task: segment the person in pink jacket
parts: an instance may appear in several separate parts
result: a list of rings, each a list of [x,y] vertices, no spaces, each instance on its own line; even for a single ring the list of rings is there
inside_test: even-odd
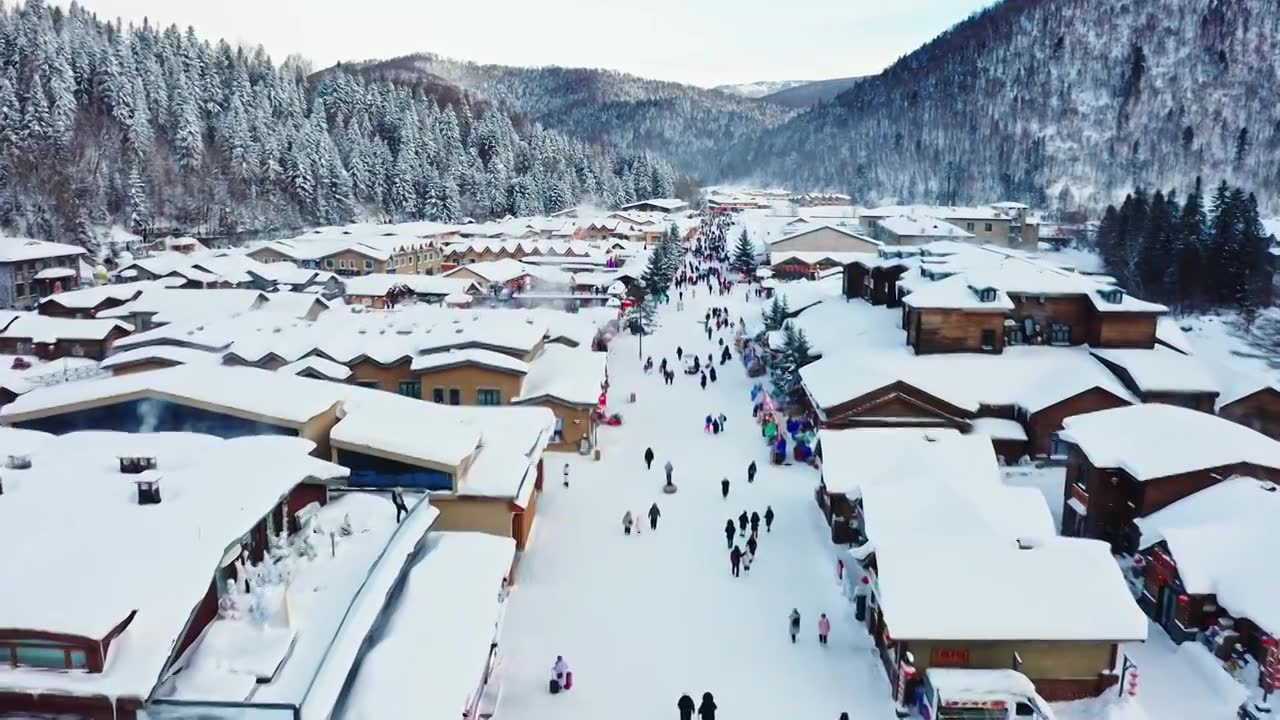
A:
[[[827,643],[828,637],[830,630],[830,622],[828,618],[825,614],[821,614],[817,622],[818,632],[818,637],[820,644],[825,646]]]

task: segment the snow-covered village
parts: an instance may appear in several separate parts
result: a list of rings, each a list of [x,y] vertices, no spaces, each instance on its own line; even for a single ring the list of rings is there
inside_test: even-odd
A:
[[[1280,676],[1280,304],[1280,128],[1271,99],[1280,92],[1280,12],[1271,0],[941,0],[868,3],[493,2],[461,4],[320,0],[0,0],[0,720],[1270,720]]]

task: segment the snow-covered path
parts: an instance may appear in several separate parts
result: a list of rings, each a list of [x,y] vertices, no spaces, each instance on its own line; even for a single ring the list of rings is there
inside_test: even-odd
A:
[[[650,720],[678,717],[675,702],[685,691],[698,701],[705,690],[714,693],[721,720],[835,720],[843,710],[859,720],[893,717],[887,682],[866,633],[855,625],[849,603],[841,596],[813,497],[817,476],[809,467],[773,467],[751,415],[750,382],[737,358],[718,368],[719,380],[703,391],[694,377],[681,374],[674,349],[719,355],[719,345],[707,339],[700,321],[709,304],[704,291],[680,313],[673,302],[662,309],[660,329],[643,344],[657,365],[665,356],[677,370],[675,386],[664,386],[659,374],[643,375],[635,337],[625,333],[610,348],[611,409],[624,413],[623,427],[600,429],[602,462],[563,453],[546,456],[546,490],[540,499],[532,543],[520,563],[503,630],[499,720],[579,719]],[[761,530],[758,559],[747,576],[731,578],[723,528],[728,518],[772,505],[777,517],[771,534]],[[655,500],[663,513],[656,532],[624,537],[620,520],[628,508],[641,519]],[[547,682],[556,654],[564,654],[574,673],[574,689],[556,696],[548,694]],[[760,313],[759,301],[745,302],[740,289],[734,298],[715,298],[733,316]],[[703,433],[703,416],[722,412],[728,417],[726,432],[716,436]],[[816,641],[816,622],[821,611],[832,619],[831,644],[823,649]],[[792,646],[786,631],[787,615],[794,606],[802,614],[802,637]],[[662,495],[663,463],[672,461],[678,494]],[[760,470],[754,485],[746,482],[746,466],[754,458]],[[652,471],[646,472],[642,456],[647,446],[657,454]],[[732,484],[728,500],[721,499],[719,480],[727,474]],[[563,463],[570,464],[571,488],[560,487]],[[639,397],[634,405],[625,401],[632,391]]]

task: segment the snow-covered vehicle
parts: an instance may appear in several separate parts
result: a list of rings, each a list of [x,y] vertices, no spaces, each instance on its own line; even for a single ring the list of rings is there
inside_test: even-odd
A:
[[[925,671],[925,678],[917,710],[923,720],[1056,720],[1048,703],[1038,695],[1033,683],[1023,674],[1009,669],[980,670],[976,669],[932,668]]]

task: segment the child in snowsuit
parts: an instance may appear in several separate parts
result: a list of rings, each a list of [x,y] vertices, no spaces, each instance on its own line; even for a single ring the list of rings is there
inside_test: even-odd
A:
[[[771,506],[768,506],[765,513],[764,518],[765,523],[767,532],[771,532],[771,525],[773,521],[775,516]]]
[[[801,618],[798,609],[793,609],[789,616],[789,629],[791,640],[794,644],[799,633]]]
[[[727,477],[724,477],[721,482],[722,497],[726,499],[729,492],[730,483]]]
[[[733,540],[736,533],[736,528],[732,518],[726,522],[725,531],[727,543],[727,548],[731,549],[733,546]]]
[[[826,645],[830,630],[830,622],[825,613],[820,615],[818,622],[818,638],[821,645]]]
[[[624,535],[630,536],[633,524],[633,518],[632,514],[629,510],[625,512],[622,520],[624,531]]]
[[[731,572],[733,577],[739,577],[739,570],[743,555],[742,550],[735,545],[730,552]]]

